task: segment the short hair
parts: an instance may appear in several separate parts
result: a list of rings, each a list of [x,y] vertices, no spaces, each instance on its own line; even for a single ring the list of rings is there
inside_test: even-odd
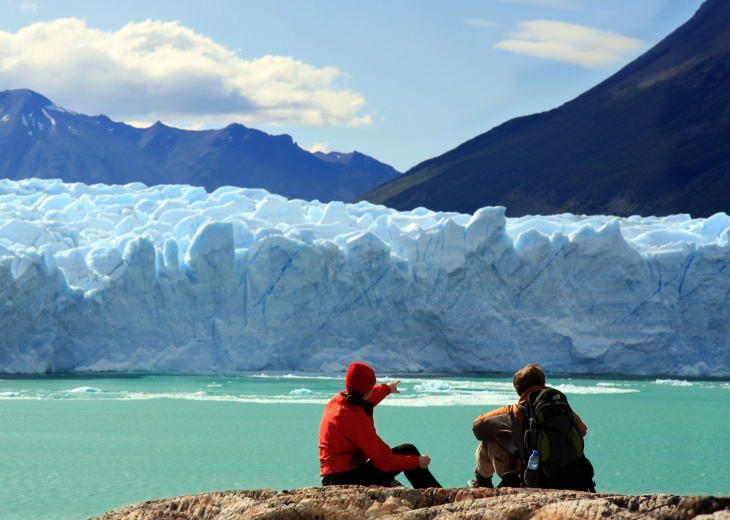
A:
[[[526,390],[533,386],[545,386],[545,374],[539,364],[529,364],[513,375],[513,384],[518,395],[522,395]]]

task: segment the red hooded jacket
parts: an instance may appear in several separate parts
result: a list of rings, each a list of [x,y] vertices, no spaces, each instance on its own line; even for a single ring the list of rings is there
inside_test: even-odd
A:
[[[401,455],[393,454],[390,447],[376,434],[373,418],[368,416],[363,408],[348,404],[344,395],[340,393],[327,403],[321,422],[319,436],[319,454],[322,476],[352,470],[370,459],[375,467],[383,471],[394,472],[417,468],[419,463],[417,455]],[[367,400],[376,405],[390,394],[390,389],[385,383],[374,387],[371,395]]]

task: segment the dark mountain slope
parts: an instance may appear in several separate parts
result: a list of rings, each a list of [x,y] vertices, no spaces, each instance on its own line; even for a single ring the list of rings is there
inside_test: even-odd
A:
[[[362,161],[356,165],[323,160],[297,146],[288,135],[273,136],[257,130],[234,124],[220,130],[190,131],[168,127],[158,122],[149,128],[141,129],[114,122],[105,116],[90,117],[59,108],[46,98],[29,90],[0,91],[0,177],[17,180],[30,177],[47,178],[60,178],[68,182],[123,184],[138,181],[148,185],[163,184],[188,184],[206,187],[209,192],[226,185],[266,189],[290,198],[349,201],[397,175],[395,170],[384,170],[378,161]]]
[[[61,178],[69,182],[83,182],[91,184],[118,178],[117,183],[126,183],[136,180],[143,182],[153,181],[161,173],[148,167],[133,140],[138,134],[137,129],[129,128],[128,135],[121,139],[114,132],[124,130],[124,125],[115,124],[105,117],[94,118],[66,111],[57,107],[47,98],[28,90],[0,92],[0,177],[18,179],[31,177],[50,178]],[[130,177],[129,172],[136,172]]]
[[[567,104],[551,111],[511,120],[441,156],[417,165],[404,175],[379,187],[362,198],[403,210],[419,206],[470,213],[486,205],[505,205],[509,216],[570,212],[578,214],[653,215],[688,213],[695,217],[708,216],[720,211],[730,211],[730,3],[726,0],[707,0],[692,19],[646,53],[602,83]]]
[[[385,180],[390,180],[400,175],[400,173],[392,167],[356,151],[350,153],[328,152],[330,153],[316,152],[313,154],[318,158],[329,162],[345,164],[357,170],[370,172],[374,175],[377,175]]]

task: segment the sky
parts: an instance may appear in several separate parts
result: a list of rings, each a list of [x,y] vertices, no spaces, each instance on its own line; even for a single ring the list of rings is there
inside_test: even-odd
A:
[[[156,121],[186,129],[212,129],[238,123],[276,135],[289,134],[300,147],[312,151],[365,153],[403,172],[425,160],[438,156],[510,119],[558,107],[606,79],[689,20],[704,0],[317,0],[310,2],[299,0],[0,0],[0,90],[27,88],[44,95],[58,106],[87,115],[103,115],[138,126],[148,126]]]

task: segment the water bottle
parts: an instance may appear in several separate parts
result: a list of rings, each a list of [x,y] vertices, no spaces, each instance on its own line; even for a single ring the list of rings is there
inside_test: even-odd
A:
[[[528,460],[527,467],[528,470],[537,470],[539,465],[539,451],[537,450],[533,450],[533,452],[530,456]]]

